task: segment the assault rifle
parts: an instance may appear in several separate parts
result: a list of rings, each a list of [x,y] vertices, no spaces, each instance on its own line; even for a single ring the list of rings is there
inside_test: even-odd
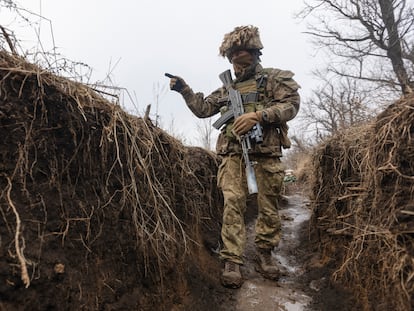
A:
[[[254,194],[258,192],[257,182],[253,166],[254,164],[249,158],[248,152],[252,149],[251,144],[251,140],[259,144],[263,142],[263,135],[261,125],[257,122],[250,131],[245,134],[240,136],[240,140],[242,148],[242,152],[246,168],[246,176],[249,194]],[[245,113],[244,110],[243,101],[240,92],[236,90],[232,87],[232,79],[230,70],[227,70],[219,75],[219,77],[228,91],[230,105],[230,109],[212,125],[218,130],[223,125],[233,118],[235,119]]]

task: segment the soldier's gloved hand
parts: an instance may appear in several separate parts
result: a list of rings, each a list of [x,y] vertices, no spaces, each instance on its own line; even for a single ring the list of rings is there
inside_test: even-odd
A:
[[[165,73],[165,76],[169,78],[170,78],[170,89],[180,93],[187,84],[185,82],[182,78],[168,73]]]
[[[246,113],[237,118],[234,123],[233,128],[234,133],[239,136],[244,134],[250,130],[257,122],[261,122],[262,117],[261,112],[262,111],[258,111],[256,112],[252,112]]]

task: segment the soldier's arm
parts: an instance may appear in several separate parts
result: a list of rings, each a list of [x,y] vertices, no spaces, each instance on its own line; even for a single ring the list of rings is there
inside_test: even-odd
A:
[[[278,124],[286,122],[294,118],[298,113],[300,105],[300,97],[298,90],[300,87],[293,78],[293,73],[289,71],[286,71],[275,69],[269,74],[266,88],[266,92],[270,100],[266,105],[262,113],[262,122],[267,123],[274,123]]]
[[[194,93],[192,89],[188,85],[180,92],[183,97],[187,105],[190,109],[197,117],[201,118],[205,118],[210,117],[218,113],[220,108],[224,104],[220,101],[224,93],[224,89],[220,88],[216,90],[206,97],[204,97],[204,94],[200,92]]]
[[[211,94],[205,98],[203,93],[194,93],[193,91],[184,80],[184,79],[178,76],[169,73],[165,73],[166,77],[170,78],[170,89],[179,93],[182,95],[187,105],[190,109],[197,117],[202,118],[206,118],[218,113],[220,109],[225,103],[222,99],[225,90],[224,87],[218,89]]]

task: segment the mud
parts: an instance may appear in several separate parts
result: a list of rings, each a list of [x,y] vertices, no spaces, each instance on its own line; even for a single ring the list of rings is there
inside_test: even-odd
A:
[[[236,296],[237,302],[236,307],[236,311],[263,310],[275,311],[282,310],[288,311],[305,310],[306,306],[310,303],[311,299],[307,294],[302,291],[301,286],[297,285],[299,276],[303,273],[303,269],[297,261],[294,255],[294,250],[299,244],[300,231],[305,221],[310,218],[310,211],[306,206],[303,196],[295,195],[287,198],[280,211],[280,215],[282,220],[282,237],[281,242],[278,247],[271,253],[278,263],[283,274],[278,282],[268,280],[263,278],[255,269],[254,254],[255,256],[254,237],[254,220],[250,221],[247,227],[248,233],[248,238],[245,257],[245,264],[242,268],[242,272],[245,279],[246,279]]]
[[[311,216],[311,212],[306,196],[300,193],[285,196],[284,195],[280,209],[280,214],[282,221],[282,235],[280,244],[272,253],[282,272],[282,276],[277,282],[265,279],[255,269],[254,257],[255,253],[254,240],[254,220],[255,212],[248,216],[248,240],[244,258],[245,263],[241,270],[245,280],[242,286],[234,295],[235,303],[231,310],[242,311],[286,311],[353,310],[353,301],[345,290],[330,282],[330,267],[316,250],[309,237],[309,220]]]

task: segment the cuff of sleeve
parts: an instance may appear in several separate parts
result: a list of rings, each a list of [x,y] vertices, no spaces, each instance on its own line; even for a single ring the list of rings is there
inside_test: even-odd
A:
[[[278,113],[278,111],[270,110],[263,110],[262,113],[262,117],[263,123],[267,124],[270,123],[280,123],[280,116]]]

